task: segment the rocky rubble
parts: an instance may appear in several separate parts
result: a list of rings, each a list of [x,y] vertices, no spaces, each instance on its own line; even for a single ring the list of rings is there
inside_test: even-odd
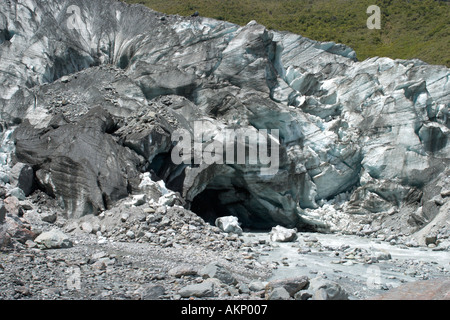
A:
[[[250,290],[238,290],[247,282],[253,279],[265,278],[269,275],[257,261],[246,260],[238,253],[243,241],[235,235],[229,235],[208,224],[193,213],[180,207],[159,207],[155,210],[148,206],[131,207],[126,205],[117,208],[123,211],[105,212],[103,217],[93,217],[81,221],[59,219],[52,223],[40,220],[40,214],[34,206],[24,213],[24,219],[32,221],[34,232],[40,235],[23,239],[14,234],[14,239],[20,243],[13,251],[11,247],[3,247],[1,270],[2,276],[0,281],[2,289],[0,295],[4,299],[176,299],[194,297],[227,298],[250,298]],[[215,289],[202,294],[197,290],[205,286]],[[189,267],[182,267],[183,263],[189,263]],[[181,221],[183,216],[189,223]],[[2,227],[8,226],[3,222]]]
[[[65,219],[60,217],[53,223],[42,220],[42,214],[52,202],[52,198],[37,192],[26,202],[17,202],[25,208],[21,221],[30,221],[29,226],[35,235],[25,241],[18,242],[13,250],[3,251],[0,271],[2,290],[0,294],[3,299],[238,299],[287,299],[291,300],[367,298],[391,288],[383,282],[374,284],[374,288],[366,293],[355,294],[367,285],[358,267],[379,266],[388,274],[396,274],[383,281],[397,281],[406,282],[415,279],[432,279],[439,276],[448,276],[448,267],[440,269],[441,265],[414,259],[398,260],[393,250],[399,246],[390,244],[390,250],[369,248],[352,244],[344,239],[342,244],[327,244],[326,234],[321,236],[310,233],[296,233],[296,239],[289,242],[272,241],[269,233],[244,233],[240,235],[225,232],[205,222],[195,214],[177,205],[170,207],[149,204],[131,205],[132,199],[125,199],[116,207],[96,216],[87,216],[80,219]],[[355,269],[354,273],[350,271],[335,273],[338,266]],[[69,245],[55,244],[56,234]],[[288,277],[276,275],[285,268],[290,271]],[[329,269],[317,266],[310,262],[328,263]],[[53,235],[50,242],[44,242],[48,235]],[[291,276],[299,272],[307,273],[296,277]],[[295,259],[290,256],[290,249],[296,255]]]
[[[27,220],[23,218],[23,209],[19,204],[19,200],[13,196],[0,199],[0,250],[9,249],[18,249],[27,243],[27,241],[32,241],[36,235],[32,230],[32,226]]]

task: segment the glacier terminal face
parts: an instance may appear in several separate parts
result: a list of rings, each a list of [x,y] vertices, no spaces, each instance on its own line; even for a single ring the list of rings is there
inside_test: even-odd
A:
[[[363,227],[373,232],[392,231],[415,232],[435,221],[448,230],[450,142],[450,70],[443,66],[429,65],[417,60],[398,60],[376,57],[358,62],[354,50],[342,44],[317,42],[295,34],[270,30],[254,21],[242,26],[203,17],[167,16],[141,6],[106,0],[0,1],[0,112],[2,123],[2,172],[7,172],[17,161],[33,166],[38,187],[57,199],[68,217],[96,214],[127,195],[139,193],[142,173],[151,171],[155,180],[162,179],[168,189],[178,193],[184,205],[208,220],[214,221],[219,216],[237,216],[243,227],[266,228],[277,225],[306,229],[357,232]],[[226,129],[279,130],[279,167],[274,175],[262,175],[259,165],[233,164],[174,164],[169,156],[175,145],[170,136],[180,128],[193,133],[195,121],[202,121],[210,142],[219,139]]]

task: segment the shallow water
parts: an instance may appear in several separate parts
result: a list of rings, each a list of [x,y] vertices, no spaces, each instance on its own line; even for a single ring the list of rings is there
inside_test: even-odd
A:
[[[269,238],[269,233],[244,233],[243,237],[247,243],[254,243],[266,240],[266,244],[252,247],[254,251],[260,253],[258,261],[273,268],[272,279],[276,279],[307,275],[310,279],[319,276],[325,276],[331,280],[338,282],[349,294],[352,299],[368,298],[385,292],[406,282],[443,277],[450,278],[450,255],[448,251],[434,251],[430,248],[410,247],[395,245],[382,241],[350,235],[299,233],[297,241],[285,243],[271,242]],[[348,250],[359,248],[366,252],[378,253],[382,252],[391,254],[391,260],[381,260],[375,263],[367,263],[361,260],[343,259],[343,245]],[[298,253],[301,248],[308,248],[312,251],[305,253]],[[318,242],[307,241],[312,238]],[[308,247],[308,243],[313,245]]]

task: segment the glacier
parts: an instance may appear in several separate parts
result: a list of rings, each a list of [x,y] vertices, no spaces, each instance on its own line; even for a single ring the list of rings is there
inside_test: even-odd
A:
[[[346,45],[312,40],[296,34],[268,29],[254,21],[242,26],[199,16],[184,17],[156,12],[143,6],[107,0],[13,1],[0,0],[0,113],[2,133],[1,171],[5,176],[17,161],[33,166],[38,187],[58,200],[68,218],[100,213],[122,198],[143,192],[140,187],[143,174],[151,172],[155,180],[162,180],[167,188],[178,194],[183,205],[211,222],[220,216],[237,216],[244,227],[257,229],[281,225],[305,230],[379,233],[388,235],[393,232],[418,233],[422,230],[449,230],[449,203],[446,191],[450,189],[449,169],[450,159],[450,71],[446,66],[430,65],[416,59],[405,60],[376,57],[357,62],[355,52]],[[229,129],[250,127],[256,129],[279,129],[279,171],[273,176],[261,175],[260,166],[240,164],[173,164],[169,157],[174,145],[170,137],[179,128],[193,133],[195,121],[203,121],[213,141]]]

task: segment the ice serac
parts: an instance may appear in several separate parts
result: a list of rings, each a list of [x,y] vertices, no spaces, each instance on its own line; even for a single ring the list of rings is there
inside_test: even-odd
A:
[[[130,5],[117,1],[62,0],[17,2],[1,0],[0,27],[0,113],[2,121],[2,171],[7,172],[17,161],[31,166],[40,188],[59,199],[69,218],[97,212],[139,189],[141,173],[147,172],[184,198],[188,207],[212,223],[220,216],[236,216],[243,227],[266,228],[278,225],[301,228],[344,229],[354,225],[350,221],[369,221],[370,230],[385,230],[395,227],[415,231],[441,215],[449,198],[439,195],[446,187],[446,173],[450,159],[449,130],[450,70],[443,66],[430,65],[418,60],[397,60],[375,57],[358,63],[352,48],[331,42],[321,43],[292,33],[269,30],[254,21],[242,26],[203,17],[167,16],[139,5]],[[174,131],[182,129],[194,135],[195,121],[203,123],[203,144],[220,141],[227,129],[263,130],[279,129],[279,165],[274,175],[261,174],[261,165],[236,164],[173,163],[170,155],[176,143],[171,138]],[[14,128],[15,156],[11,158],[11,132]]]
[[[49,127],[42,129],[36,129],[26,120],[16,129],[15,134],[17,160],[27,162],[36,169],[36,178],[42,189],[58,199],[62,207],[73,217],[80,217],[86,214],[95,214],[108,208],[111,204],[120,199],[126,197],[133,188],[136,190],[139,183],[139,174],[137,170],[143,159],[128,149],[116,143],[111,135],[115,126],[113,119],[106,110],[99,108],[93,108],[78,120],[71,123],[64,123],[64,119],[56,116],[52,120]]]

